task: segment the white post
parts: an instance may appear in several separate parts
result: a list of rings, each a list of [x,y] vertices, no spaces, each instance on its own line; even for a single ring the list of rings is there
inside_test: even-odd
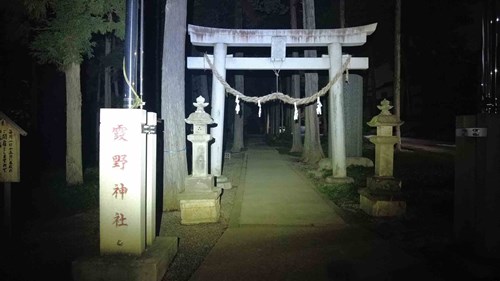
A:
[[[145,248],[146,239],[145,234],[146,230],[145,219],[146,215],[145,196],[145,185],[146,169],[145,160],[146,152],[146,135],[142,133],[142,125],[146,123],[146,111],[139,109],[106,109],[102,108],[100,112],[100,130],[99,179],[100,193],[99,197],[100,223],[100,254],[130,254],[140,256]]]
[[[346,165],[345,141],[343,103],[343,84],[342,77],[336,81],[330,90],[329,99],[329,146],[331,153],[333,175],[328,179],[331,181],[352,181],[347,178]],[[333,43],[328,45],[328,50],[330,61],[329,78],[332,79],[342,68],[342,48],[340,43]]]
[[[224,87],[213,74],[212,88],[211,116],[217,125],[211,128],[211,135],[215,140],[211,147],[211,174],[216,177],[221,176],[222,171],[223,143],[224,121],[225,95]],[[227,51],[227,45],[222,43],[216,43],[214,46],[214,66],[223,79],[226,79],[226,72],[225,63]]]
[[[147,144],[146,153],[147,153],[146,158],[146,209],[146,246],[152,246],[153,243],[156,237],[156,168],[157,160],[156,156],[157,150],[157,137],[156,132],[152,133],[148,133],[146,139]],[[153,112],[147,112],[147,124],[150,128],[152,127],[156,128],[157,122],[157,114]]]

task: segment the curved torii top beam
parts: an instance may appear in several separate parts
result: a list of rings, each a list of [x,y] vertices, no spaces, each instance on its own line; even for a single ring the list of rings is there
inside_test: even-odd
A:
[[[363,45],[366,41],[366,37],[376,31],[377,23],[367,25],[337,29],[231,29],[215,28],[192,25],[188,25],[188,31],[192,44],[198,46],[211,46],[217,43],[224,43],[228,46],[237,47],[264,47],[271,46],[272,41],[272,37],[285,37],[286,45],[292,47],[327,46],[332,43],[339,43],[343,46],[358,46]]]

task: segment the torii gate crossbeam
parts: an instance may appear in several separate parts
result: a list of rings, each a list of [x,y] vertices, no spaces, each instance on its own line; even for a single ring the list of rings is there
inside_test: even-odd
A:
[[[239,29],[225,29],[188,25],[188,32],[190,36],[191,43],[196,46],[214,46],[213,61],[214,67],[225,80],[227,69],[249,69],[271,70],[276,68],[269,58],[235,58],[227,54],[227,47],[271,47],[275,38],[285,42],[285,46],[296,47],[328,47],[328,55],[320,58],[285,58],[280,69],[310,70],[319,69],[328,69],[330,80],[342,69],[342,63],[346,59],[342,54],[342,47],[357,46],[363,45],[366,41],[367,36],[375,31],[377,23],[369,25],[338,29],[285,29],[269,30]],[[346,166],[343,96],[343,88],[340,79],[330,88],[329,101],[329,145],[332,149],[332,163],[333,171],[329,182],[348,182],[353,180],[347,177]],[[223,153],[222,149],[224,124],[225,90],[214,74],[212,88],[211,115],[217,125],[210,130],[215,141],[211,147],[211,174],[222,179],[222,161]],[[368,69],[368,58],[352,58],[348,69]],[[203,69],[208,67],[201,58],[188,57],[187,69]]]

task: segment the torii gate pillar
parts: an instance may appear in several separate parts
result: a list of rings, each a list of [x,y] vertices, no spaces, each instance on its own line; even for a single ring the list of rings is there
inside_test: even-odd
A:
[[[329,98],[329,123],[329,147],[332,154],[332,175],[326,179],[329,183],[337,182],[353,182],[353,179],[347,177],[346,166],[345,133],[343,97],[343,90],[342,79],[338,79],[330,89]],[[329,78],[332,79],[342,68],[342,47],[340,43],[332,43],[328,45],[328,53],[330,60]]]
[[[213,74],[212,85],[211,115],[216,126],[211,128],[210,132],[215,141],[211,146],[211,174],[217,178],[217,186],[224,188],[230,188],[229,186],[225,186],[223,184],[230,185],[226,177],[222,177],[222,168],[223,146],[224,119],[225,103],[225,88]],[[225,68],[227,49],[227,45],[223,43],[216,43],[214,46],[214,66],[219,74],[225,79],[226,75],[226,66]]]

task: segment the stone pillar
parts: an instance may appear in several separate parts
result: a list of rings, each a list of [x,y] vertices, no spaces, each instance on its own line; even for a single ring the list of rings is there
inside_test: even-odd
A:
[[[142,124],[146,124],[147,111],[139,109],[100,109],[100,122],[99,185],[100,249],[101,255],[114,254],[123,254],[140,256],[146,248],[146,224],[145,188],[146,170],[146,134],[142,134]]]
[[[146,281],[158,281],[165,273],[169,265],[176,255],[179,242],[177,237],[155,236],[155,195],[156,137],[156,113],[148,112],[141,109],[107,109],[100,109],[100,122],[99,179],[100,191],[99,195],[100,237],[100,255],[92,256],[85,255],[73,261],[71,265],[72,280],[77,281],[99,280]],[[146,159],[148,159],[148,167],[146,170]]]
[[[327,181],[331,183],[342,183],[353,182],[352,178],[347,177],[346,166],[345,140],[344,123],[343,98],[343,83],[342,79],[338,79],[334,84],[330,90],[328,107],[329,105],[329,128],[328,132],[329,136],[329,149],[332,153],[332,176],[328,177]],[[340,43],[333,43],[328,46],[328,50],[330,61],[329,78],[332,79],[342,68],[342,48]]]
[[[377,127],[377,136],[371,136],[369,140],[375,144],[375,176],[367,178],[367,188],[360,190],[360,208],[365,212],[370,215],[378,217],[387,216],[399,216],[404,214],[406,210],[406,203],[402,197],[401,191],[401,181],[393,177],[393,166],[394,146],[399,140],[398,136],[393,136],[393,127],[403,124],[397,117],[388,111],[391,109],[390,102],[384,99],[378,107],[382,112],[378,115],[374,117],[367,124],[372,127]]]
[[[344,103],[345,137],[346,157],[362,157],[363,125],[363,78],[357,74],[348,74],[348,83],[344,83],[343,91]]]
[[[157,149],[157,137],[156,133],[157,119],[157,114],[154,112],[147,112],[147,121],[146,152],[146,223],[146,247],[152,246],[156,237],[156,181]]]
[[[224,87],[213,74],[212,83],[212,98],[211,115],[216,126],[211,128],[211,134],[215,140],[211,147],[211,174],[215,176],[220,176],[222,171],[223,143],[225,96],[225,92]],[[221,42],[214,45],[214,66],[218,73],[225,79],[226,75],[225,63],[227,51],[227,46]]]
[[[222,176],[223,146],[224,123],[225,103],[225,88],[213,74],[212,83],[212,104],[211,115],[214,121],[217,125],[211,128],[211,134],[215,140],[211,147],[211,174],[217,178],[217,184],[220,188],[231,189],[231,184],[227,178],[228,177]],[[227,52],[227,45],[223,43],[216,43],[214,46],[214,67],[224,80],[226,77],[226,69],[225,65]]]
[[[220,200],[221,190],[215,188],[213,175],[208,173],[208,142],[212,139],[211,135],[207,134],[207,125],[211,124],[214,122],[211,116],[203,110],[208,105],[203,97],[199,96],[193,105],[198,109],[186,119],[186,123],[194,125],[193,134],[188,135],[188,139],[192,144],[192,163],[193,169],[192,174],[187,177],[185,181],[185,191],[179,194],[181,210],[181,224],[191,224],[217,222],[220,215]]]

